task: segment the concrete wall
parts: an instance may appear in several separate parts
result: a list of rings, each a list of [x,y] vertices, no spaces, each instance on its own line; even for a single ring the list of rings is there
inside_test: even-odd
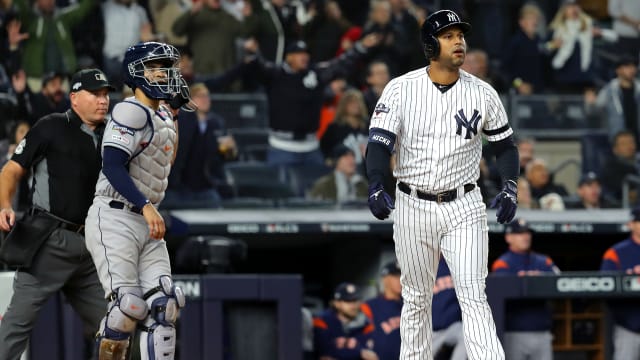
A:
[[[579,141],[548,141],[537,141],[535,145],[535,156],[544,159],[548,163],[551,173],[566,161],[575,160],[575,163],[568,164],[557,172],[554,177],[555,182],[564,185],[570,194],[575,194],[577,183],[581,174],[581,149]]]

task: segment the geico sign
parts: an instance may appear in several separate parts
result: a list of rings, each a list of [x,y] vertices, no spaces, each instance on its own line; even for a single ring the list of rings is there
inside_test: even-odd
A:
[[[610,292],[615,290],[615,279],[612,277],[564,277],[558,279],[556,284],[558,292]]]

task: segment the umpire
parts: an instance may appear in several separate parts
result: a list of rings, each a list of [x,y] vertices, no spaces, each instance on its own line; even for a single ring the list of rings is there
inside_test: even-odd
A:
[[[29,268],[18,268],[14,278],[14,294],[0,326],[0,359],[7,360],[18,359],[24,350],[40,309],[50,297],[61,289],[69,302],[81,316],[88,330],[95,333],[106,308],[106,301],[91,258],[85,247],[84,234],[84,221],[92,201],[101,164],[100,144],[109,103],[109,90],[113,89],[103,72],[97,69],[84,69],[72,76],[70,94],[71,108],[63,113],[54,113],[40,119],[18,145],[11,159],[3,168],[0,174],[0,229],[7,231],[16,223],[15,214],[11,206],[17,185],[31,167],[33,171],[32,199],[30,213],[42,214],[53,219],[52,231],[33,259]]]

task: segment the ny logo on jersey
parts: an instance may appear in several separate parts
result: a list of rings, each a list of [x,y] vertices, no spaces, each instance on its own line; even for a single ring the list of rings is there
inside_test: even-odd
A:
[[[479,115],[479,111],[475,109],[472,116],[470,120],[467,120],[466,116],[461,108],[455,116],[456,121],[457,125],[456,134],[462,136],[462,126],[466,129],[465,139],[471,139],[473,135],[477,135],[477,125],[482,116]]]

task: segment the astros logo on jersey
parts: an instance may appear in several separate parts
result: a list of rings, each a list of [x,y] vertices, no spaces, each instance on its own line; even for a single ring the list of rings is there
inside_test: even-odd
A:
[[[466,116],[461,108],[455,116],[456,121],[457,125],[456,134],[462,136],[462,126],[466,129],[465,139],[471,139],[473,135],[477,135],[477,125],[479,121],[482,117],[479,113],[475,108],[472,116],[470,120],[467,120]]]

